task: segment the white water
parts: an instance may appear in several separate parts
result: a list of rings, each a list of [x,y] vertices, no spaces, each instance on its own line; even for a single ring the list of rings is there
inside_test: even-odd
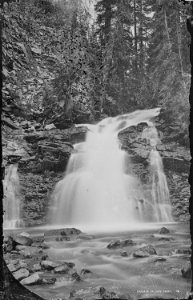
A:
[[[20,189],[19,178],[17,170],[17,164],[13,165],[13,164],[7,167],[5,175],[5,179],[3,181],[3,188],[4,192],[3,205],[4,214],[3,219],[3,225],[4,229],[14,229],[20,227],[21,223],[22,223],[20,217]]]
[[[107,118],[95,125],[86,125],[89,130],[86,137],[86,141],[75,145],[75,151],[71,156],[67,168],[65,176],[57,185],[53,193],[54,202],[51,213],[52,215],[52,224],[80,226],[87,226],[87,228],[120,229],[134,227],[146,221],[154,221],[161,222],[167,221],[162,214],[157,213],[157,202],[161,198],[150,199],[144,200],[143,189],[139,179],[129,172],[125,173],[125,163],[130,164],[127,153],[121,149],[117,134],[125,128],[145,122],[149,125],[153,124],[149,121],[160,113],[160,109],[150,109],[127,114],[112,118]],[[151,209],[153,209],[153,216],[149,220],[145,220],[146,211],[150,206],[146,203],[151,203]],[[169,200],[162,197],[162,206]],[[152,161],[154,160],[152,155]]]
[[[151,172],[152,180],[152,190],[151,188],[152,203],[154,208],[153,213],[153,217],[156,222],[162,222],[160,221],[168,222],[173,221],[171,210],[170,198],[166,175],[165,175],[163,167],[162,159],[159,153],[156,149],[156,147],[160,142],[156,128],[150,123],[148,128],[144,129],[142,136],[144,138],[148,141],[152,148],[149,155],[149,160]]]

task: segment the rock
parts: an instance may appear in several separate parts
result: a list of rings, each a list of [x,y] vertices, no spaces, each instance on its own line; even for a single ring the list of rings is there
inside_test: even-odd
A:
[[[21,232],[23,233],[20,233],[20,236],[30,237],[30,234],[25,232]]]
[[[30,238],[26,236],[19,235],[15,237],[14,240],[16,244],[27,246],[31,246],[33,242],[34,241]]]
[[[80,276],[77,272],[75,272],[71,274],[72,279],[78,282],[82,280]]]
[[[54,272],[58,274],[67,274],[69,272],[70,268],[65,264],[60,266],[59,266],[55,268],[54,267]]]
[[[72,236],[76,236],[82,233],[81,231],[75,228],[66,228],[62,229],[50,230],[44,233],[44,237],[51,237],[55,236],[56,238],[56,236],[61,237],[59,236],[65,237]]]
[[[35,273],[30,276],[26,278],[23,279],[23,281],[22,279],[20,283],[24,285],[31,285],[40,284],[42,283],[42,279],[40,277],[38,273]]]
[[[19,251],[24,250],[25,250],[27,246],[21,245],[16,245],[15,249]]]
[[[59,265],[54,262],[46,260],[42,260],[44,261],[41,261],[40,266],[41,264],[42,269],[48,270],[52,270],[57,267],[59,267],[57,266]]]
[[[136,245],[136,243],[135,243],[131,240],[127,239],[129,240],[124,240],[120,241],[122,240],[111,241],[107,246],[108,249],[113,249],[125,247],[130,246]]]
[[[189,249],[177,249],[176,252],[176,254],[180,254],[191,255],[191,250]]]
[[[6,244],[5,248],[5,252],[10,252],[15,249],[15,243],[12,237],[10,235],[9,237],[8,235]]]
[[[121,299],[119,295],[118,296],[115,292],[107,291],[104,287],[100,287],[99,292],[100,299]],[[123,297],[122,299],[124,299]]]
[[[192,273],[191,269],[191,265],[189,261],[188,263],[185,264],[181,270],[182,276],[183,277],[189,279],[191,279]]]
[[[75,266],[75,264],[71,262],[65,262],[66,265],[70,268],[74,268]]]
[[[15,265],[19,263],[20,262],[19,259],[15,259],[13,260],[9,260],[9,264],[11,264]]]
[[[92,271],[91,271],[87,269],[82,269],[80,273],[80,275],[84,277],[85,278],[87,278],[91,276],[92,275]]]
[[[166,228],[166,227],[162,227],[159,232],[161,234],[167,234],[171,232]]]
[[[7,266],[10,271],[10,272],[14,272],[18,270],[18,268],[13,264],[8,264]]]
[[[16,279],[20,281],[21,280],[29,276],[29,271],[27,269],[23,268],[22,268],[17,271],[13,273],[13,275]]]
[[[44,261],[49,257],[47,256],[49,255],[45,254],[43,256],[42,254],[41,260]]]
[[[126,257],[128,257],[128,253],[126,251],[122,251],[120,252],[121,256]]]
[[[38,264],[34,264],[32,268],[32,271],[37,272],[37,271],[41,271],[41,267],[40,263],[36,263]]]
[[[56,278],[43,278],[42,280],[42,284],[54,284],[56,282]]]
[[[54,129],[56,128],[54,124],[49,124],[45,126],[45,130],[49,130]]]
[[[143,247],[142,247],[138,249],[133,252],[133,256],[137,258],[148,257],[151,255],[155,255],[157,254],[155,249],[154,249],[152,245],[148,245]]]
[[[164,257],[159,256],[161,257],[157,257],[152,261],[155,262],[162,262],[166,261],[166,258]]]

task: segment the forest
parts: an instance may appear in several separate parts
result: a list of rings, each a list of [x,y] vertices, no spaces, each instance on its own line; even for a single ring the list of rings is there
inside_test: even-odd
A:
[[[188,97],[190,82],[190,73],[189,50],[190,37],[186,27],[186,19],[190,12],[190,3],[185,4],[176,0],[169,1],[163,0],[155,1],[151,0],[115,1],[97,1],[94,6],[95,12],[93,16],[85,7],[84,1],[40,1],[34,0],[29,3],[24,1],[12,2],[4,5],[3,26],[3,74],[4,78],[3,87],[3,112],[5,116],[12,111],[11,107],[17,105],[19,110],[28,112],[29,118],[33,116],[45,124],[63,122],[68,127],[71,123],[93,122],[105,117],[145,108],[159,107],[163,108],[165,121],[183,145],[188,145],[188,130],[189,110]]]

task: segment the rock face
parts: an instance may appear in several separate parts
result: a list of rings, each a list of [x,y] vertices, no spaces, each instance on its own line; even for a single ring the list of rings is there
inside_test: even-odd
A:
[[[47,130],[34,130],[31,132],[25,132],[26,130],[21,127],[13,132],[10,128],[6,127],[3,133],[3,164],[5,167],[9,164],[14,163],[18,163],[18,172],[21,188],[20,193],[22,217],[25,226],[43,224],[47,223],[47,213],[50,200],[55,185],[64,175],[64,173],[69,157],[73,151],[73,143],[81,141],[84,139],[87,129],[85,128],[76,128],[74,127],[62,130],[57,129]],[[7,251],[11,251],[11,244],[10,244]],[[25,127],[30,124],[20,124]]]
[[[174,221],[189,221],[189,209],[190,188],[188,180],[190,165],[190,153],[189,149],[180,145],[174,137],[172,140],[172,131],[164,127],[164,123],[160,121],[157,121],[156,126],[159,132],[161,142],[157,145],[157,149],[162,157],[164,168],[166,175],[170,194],[170,198],[172,206],[172,212]],[[146,141],[142,139],[142,131],[148,126],[145,124],[139,124],[138,126],[134,126],[127,129],[120,133],[119,136],[123,149],[129,153],[130,159],[133,164],[132,168],[132,172],[138,176],[147,188],[150,181],[148,159],[151,147]]]

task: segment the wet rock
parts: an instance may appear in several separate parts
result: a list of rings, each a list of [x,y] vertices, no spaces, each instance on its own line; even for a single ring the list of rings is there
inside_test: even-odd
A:
[[[8,264],[7,266],[10,271],[10,272],[14,272],[18,270],[18,268],[13,264]]]
[[[42,262],[43,261],[47,260],[48,256],[47,254],[43,254],[41,258]]]
[[[41,267],[40,263],[36,263],[38,264],[34,264],[32,268],[32,271],[36,272],[41,271],[42,268]]]
[[[182,276],[183,277],[189,279],[191,279],[192,273],[191,269],[191,265],[190,262],[187,262],[183,267],[181,270]]]
[[[47,285],[54,284],[56,282],[56,278],[43,278],[42,280],[42,284],[49,284]]]
[[[25,250],[26,248],[26,246],[22,245],[16,245],[15,249],[18,251]]]
[[[24,285],[31,285],[40,284],[42,283],[42,279],[40,277],[38,273],[35,273],[30,276],[26,278],[23,279],[23,281],[22,279],[20,283]]]
[[[20,232],[20,236],[30,237],[30,234],[26,232],[22,232],[21,234]]]
[[[57,267],[58,267],[58,264],[54,263],[56,262],[46,260],[42,260],[44,261],[41,261],[40,266],[41,264],[42,269],[48,270],[52,270]]]
[[[7,239],[7,241],[4,248],[5,252],[10,252],[15,249],[15,242],[11,236],[8,236]]]
[[[74,268],[75,266],[75,264],[71,262],[65,262],[66,265],[70,268]]]
[[[121,256],[126,257],[128,257],[128,253],[126,251],[122,251],[120,252]]]
[[[171,232],[166,228],[166,227],[162,227],[159,232],[161,234],[167,234]]]
[[[55,269],[54,267],[54,273],[61,274],[67,274],[69,272],[70,268],[65,264],[64,265],[56,267]]]
[[[14,238],[15,243],[19,245],[30,246],[32,245],[33,241],[32,239],[26,236],[19,235]]]
[[[44,237],[46,238],[51,237],[56,237],[60,239],[60,238],[64,239],[68,238],[70,241],[70,239],[75,237],[76,238],[80,233],[81,235],[81,231],[75,228],[66,228],[62,229],[50,230],[44,233]]]
[[[104,287],[100,287],[99,291],[99,295],[100,299],[123,299],[132,300],[132,298],[128,295],[120,295],[116,293],[111,291],[107,291]]]
[[[80,273],[81,276],[85,278],[87,278],[91,276],[92,275],[92,271],[91,271],[87,269],[82,269]]]
[[[177,249],[176,252],[176,254],[180,254],[191,255],[191,250],[189,249]]]
[[[166,258],[161,256],[159,257],[155,257],[157,258],[153,259],[153,262],[162,262],[166,261]]]
[[[20,281],[21,280],[29,276],[29,271],[27,269],[23,268],[22,268],[17,271],[13,273],[13,275],[16,279]]]
[[[49,124],[45,126],[45,130],[49,130],[54,129],[56,128],[54,124]]]
[[[71,275],[72,280],[74,280],[78,282],[80,282],[82,280],[80,276],[77,272],[73,272]]]
[[[128,239],[126,240],[124,240],[120,241],[122,240],[111,241],[107,246],[108,249],[113,249],[125,247],[130,246],[136,245],[137,244],[132,241],[133,240]]]
[[[142,247],[133,252],[133,256],[137,258],[148,257],[151,255],[155,255],[157,254],[156,251],[152,245],[148,245],[143,247]]]

